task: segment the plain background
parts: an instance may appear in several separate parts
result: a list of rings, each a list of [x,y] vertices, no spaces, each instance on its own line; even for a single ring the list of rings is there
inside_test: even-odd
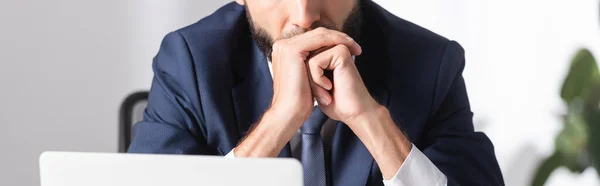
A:
[[[47,150],[102,152],[117,152],[117,117],[119,105],[126,95],[135,91],[149,89],[152,76],[151,62],[165,33],[195,22],[229,1],[223,0],[114,0],[92,1],[60,0],[49,1],[37,0],[2,0],[0,7],[0,186],[39,186],[38,155]],[[464,72],[477,128],[487,133],[495,144],[498,159],[508,185],[526,185],[539,160],[553,151],[554,137],[562,127],[559,116],[565,110],[558,93],[571,57],[579,47],[588,47],[600,58],[600,28],[598,0],[411,0],[375,0],[395,14],[459,42],[466,48],[467,66]],[[547,185],[600,185],[596,170],[589,169],[579,176],[563,168],[554,173]]]

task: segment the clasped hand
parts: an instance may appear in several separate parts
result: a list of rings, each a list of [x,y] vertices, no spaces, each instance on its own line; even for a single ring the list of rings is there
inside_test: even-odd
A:
[[[270,109],[281,113],[296,114],[303,121],[307,119],[313,107],[313,100],[317,100],[322,111],[332,119],[351,125],[356,118],[376,109],[379,105],[369,94],[362,80],[354,62],[353,56],[360,55],[362,51],[361,47],[351,38],[342,32],[321,28],[316,29],[288,39],[278,40],[273,46],[272,58],[274,87],[274,93]],[[328,70],[332,74],[329,78],[325,74]]]

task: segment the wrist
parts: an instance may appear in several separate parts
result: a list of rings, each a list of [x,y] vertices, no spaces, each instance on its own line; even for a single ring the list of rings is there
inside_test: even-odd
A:
[[[378,145],[382,145],[385,143],[377,143],[383,141],[388,141],[384,139],[394,138],[392,141],[400,143],[401,150],[404,151],[408,149],[412,146],[409,140],[404,135],[395,123],[392,118],[387,108],[383,105],[379,105],[370,111],[358,116],[354,118],[348,123],[346,123],[353,132],[366,144],[373,143],[372,150],[379,149],[379,150],[390,149]]]
[[[299,120],[300,117],[293,114],[282,112],[276,109],[269,109],[264,113],[262,118],[244,139],[236,148],[234,154],[237,157],[275,157],[280,153],[282,148],[288,143],[298,129],[302,126],[303,120]]]
[[[368,125],[374,121],[381,121],[385,119],[390,117],[389,112],[385,106],[379,104],[375,104],[374,106],[362,113],[351,117],[347,119],[348,120],[343,123],[345,123],[351,128],[356,128],[363,127]]]
[[[263,119],[267,119],[275,122],[271,122],[277,126],[272,126],[281,129],[288,129],[295,131],[300,128],[304,122],[304,121],[308,119],[310,112],[301,112],[294,108],[290,108],[290,109],[283,107],[272,106],[263,114]],[[296,130],[293,130],[295,128]]]
[[[269,127],[282,131],[286,131],[291,133],[295,133],[302,125],[307,118],[309,117],[305,114],[295,111],[280,109],[273,107],[267,110],[263,116],[263,120],[267,120]]]
[[[412,148],[412,144],[409,139],[405,136],[394,122],[388,110],[384,106],[380,105],[371,111],[359,116],[355,117],[348,125],[366,147],[380,167],[384,179],[388,180],[395,175],[408,156]]]

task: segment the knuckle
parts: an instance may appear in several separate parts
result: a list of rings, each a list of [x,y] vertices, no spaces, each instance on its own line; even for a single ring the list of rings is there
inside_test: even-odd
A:
[[[335,51],[343,53],[349,53],[349,49],[346,45],[340,44],[338,46],[337,44],[334,48]]]
[[[272,48],[273,52],[277,51],[280,47],[280,42],[275,42],[272,46]]]
[[[324,33],[319,33],[314,36],[314,37],[319,40],[322,40],[327,39],[327,35]]]
[[[318,66],[319,61],[317,59],[313,58],[309,59],[307,62],[307,64],[309,68],[310,69],[314,70],[319,67]],[[316,72],[312,72],[311,70],[311,75],[313,75],[314,76]]]
[[[341,32],[338,34],[345,39],[348,38],[352,38],[350,36],[345,33]]]
[[[347,58],[351,58],[351,55],[350,50],[347,46],[343,45],[337,45],[334,49],[340,56],[341,57],[345,59]]]
[[[275,42],[272,46],[272,49],[275,50],[280,50],[278,49],[282,48],[283,42],[285,41],[279,41]]]
[[[328,31],[329,30],[323,27],[319,27],[315,29],[314,28],[315,32],[320,33],[327,33]]]
[[[272,46],[272,50],[273,54],[279,54],[283,51],[284,51],[287,45],[287,41],[283,40],[282,40],[275,42]]]
[[[334,35],[331,37],[336,40],[335,41],[339,43],[344,43],[342,42],[346,39],[344,37],[338,34]]]
[[[306,61],[306,63],[309,68],[313,68],[313,67],[316,62],[314,57],[311,58]]]
[[[349,37],[345,34],[336,34],[335,39],[336,39],[338,43],[347,43],[345,44],[349,43],[350,40],[348,40]]]

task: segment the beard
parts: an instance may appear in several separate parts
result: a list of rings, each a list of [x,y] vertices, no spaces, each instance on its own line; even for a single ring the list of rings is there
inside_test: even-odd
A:
[[[310,29],[298,28],[282,33],[282,39],[287,39],[304,33],[316,28],[323,27],[328,29],[340,31],[346,34],[352,38],[356,40],[360,36],[360,32],[362,24],[362,10],[360,5],[360,1],[357,2],[345,20],[342,26],[342,30],[337,29],[334,25],[327,24],[317,21],[311,25]],[[276,40],[263,28],[255,24],[250,15],[247,5],[245,5],[246,11],[246,17],[249,24],[252,37],[256,42],[258,46],[262,53],[266,56],[269,61],[271,61],[272,55],[272,47]]]

